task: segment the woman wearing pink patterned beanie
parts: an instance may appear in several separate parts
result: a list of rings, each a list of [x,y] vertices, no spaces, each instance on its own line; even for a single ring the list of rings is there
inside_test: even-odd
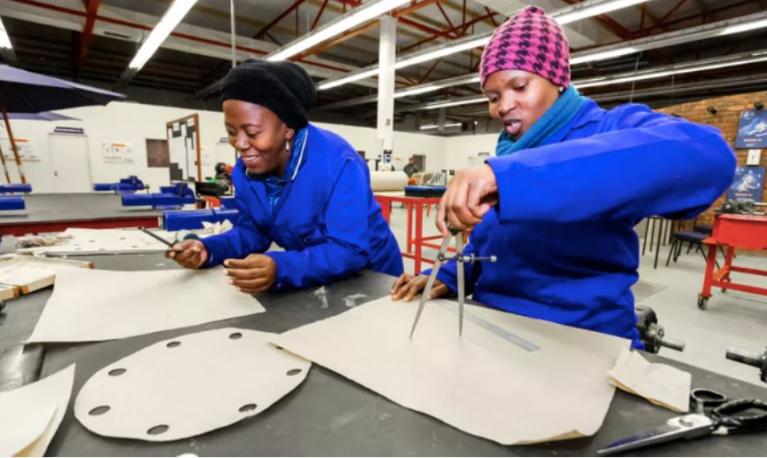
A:
[[[449,228],[473,229],[466,251],[480,256],[497,255],[498,262],[465,265],[466,293],[478,302],[514,313],[633,339],[634,347],[642,348],[635,326],[634,299],[629,287],[638,280],[639,250],[634,225],[647,216],[660,215],[672,218],[691,218],[707,208],[731,183],[735,166],[734,154],[717,129],[651,111],[646,105],[626,104],[607,111],[570,85],[569,44],[562,28],[539,8],[529,6],[497,28],[483,53],[480,68],[481,85],[489,103],[490,116],[503,122],[495,154],[485,165],[460,171],[450,184],[440,204],[436,225],[444,235]],[[402,275],[392,289],[393,298],[410,300],[424,288],[427,277]],[[457,280],[454,262],[441,267],[432,291],[434,297],[455,292]]]

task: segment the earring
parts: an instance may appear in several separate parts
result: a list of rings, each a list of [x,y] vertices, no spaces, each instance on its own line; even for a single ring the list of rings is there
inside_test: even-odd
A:
[[[285,143],[285,149],[286,151],[290,151],[290,144],[288,140],[286,140]]]

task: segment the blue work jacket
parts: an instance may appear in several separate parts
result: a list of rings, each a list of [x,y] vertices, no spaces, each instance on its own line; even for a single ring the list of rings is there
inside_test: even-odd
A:
[[[336,134],[310,124],[307,128],[306,144],[293,179],[284,185],[274,210],[269,205],[263,180],[248,175],[241,159],[237,161],[232,174],[239,216],[232,230],[203,240],[209,255],[206,266],[218,265],[228,258],[243,258],[253,253],[265,253],[273,241],[285,250],[266,252],[276,262],[276,277],[272,290],[281,290],[326,284],[363,269],[369,269],[396,276],[403,272],[402,258],[396,241],[371,191],[369,171],[365,163],[350,144]]]
[[[483,256],[497,255],[497,262],[467,265],[465,270],[466,294],[481,303],[517,314],[632,339],[634,347],[642,348],[635,326],[634,299],[630,288],[638,279],[639,245],[634,226],[646,216],[661,215],[670,218],[692,218],[709,207],[734,179],[735,155],[717,129],[652,111],[644,105],[628,104],[606,111],[589,99],[573,120],[537,147],[487,160],[497,179],[499,203],[472,232],[466,251]],[[438,272],[438,279],[456,291],[455,263],[449,263]],[[690,291],[692,305],[696,291]]]

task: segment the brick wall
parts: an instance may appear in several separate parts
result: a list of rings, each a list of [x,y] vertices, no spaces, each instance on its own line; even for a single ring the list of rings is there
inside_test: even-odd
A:
[[[656,110],[670,114],[675,114],[694,122],[711,125],[719,128],[726,140],[735,150],[738,160],[738,165],[745,165],[747,149],[735,149],[735,142],[741,111],[752,109],[754,101],[761,101],[767,106],[767,91],[748,93],[702,100],[694,102],[671,106]],[[699,221],[710,225],[713,220],[713,211],[723,203],[725,197],[722,196],[705,212],[700,216]],[[767,167],[767,150],[763,150],[760,165]],[[717,111],[716,115],[708,112],[707,107],[714,107]],[[761,200],[767,202],[767,190]]]

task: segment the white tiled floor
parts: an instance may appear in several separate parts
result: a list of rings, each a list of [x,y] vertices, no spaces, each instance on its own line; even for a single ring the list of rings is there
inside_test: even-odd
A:
[[[635,293],[638,297],[637,303],[651,307],[656,311],[661,325],[665,328],[666,336],[687,343],[683,353],[663,348],[659,354],[667,357],[746,381],[759,384],[758,369],[724,359],[726,349],[731,346],[738,346],[762,352],[767,344],[767,297],[731,291],[725,293],[715,290],[706,310],[700,310],[697,306],[697,296],[702,286],[704,267],[704,261],[699,253],[682,254],[677,262],[665,267],[669,246],[661,246],[658,269],[653,268],[654,253],[649,251],[643,256],[640,266],[640,282]],[[392,211],[391,225],[398,241],[403,247],[405,238],[405,211],[395,207]],[[734,264],[767,270],[767,257],[739,255]],[[767,278],[741,274],[737,276],[733,275],[735,281],[767,287]],[[436,234],[433,211],[429,217],[424,216],[424,227],[427,234]],[[405,259],[406,272],[413,272],[413,260]],[[640,288],[650,293],[649,297],[638,293]]]

